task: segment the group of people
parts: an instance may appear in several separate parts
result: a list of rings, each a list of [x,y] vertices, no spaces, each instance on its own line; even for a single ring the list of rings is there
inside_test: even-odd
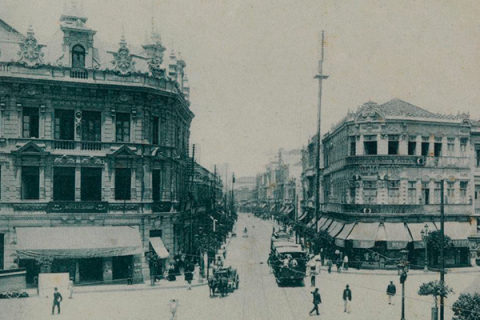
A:
[[[351,312],[350,308],[350,304],[352,300],[352,292],[350,289],[348,283],[343,291],[343,295],[342,296],[344,303],[344,313],[349,313]],[[318,288],[314,288],[316,289],[312,292],[313,298],[313,307],[309,314],[311,316],[313,312],[316,312],[316,315],[320,315],[319,308],[319,304],[323,303],[322,302],[320,293]]]

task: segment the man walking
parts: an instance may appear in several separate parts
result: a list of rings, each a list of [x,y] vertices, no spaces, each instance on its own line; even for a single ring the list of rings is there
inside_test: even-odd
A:
[[[344,308],[344,312],[349,313],[350,313],[350,305],[349,305],[352,299],[352,294],[350,288],[349,290],[349,286],[347,283],[346,287],[343,292]]]
[[[179,303],[177,299],[174,299],[170,300],[169,304],[171,315],[171,320],[174,320],[178,318],[176,316],[177,310]]]
[[[58,309],[58,314],[60,314],[60,303],[62,302],[63,298],[61,294],[58,291],[57,287],[55,287],[54,290],[54,296],[52,310],[52,315],[54,315],[54,311],[56,306]]]
[[[387,288],[388,303],[389,305],[394,304],[393,299],[396,294],[396,287],[393,283],[393,281],[390,281],[390,283]]]
[[[330,274],[332,269],[333,263],[332,264],[332,259],[328,259],[327,265],[328,267],[328,273]]]
[[[310,266],[311,285],[311,287],[315,287],[316,283],[316,274],[317,276],[316,263],[314,262],[312,262]]]
[[[349,263],[348,257],[349,256],[345,255],[343,261],[343,266],[345,271],[348,271],[348,261]]]
[[[72,299],[73,297],[74,283],[73,278],[70,278],[69,285],[68,284],[69,294],[70,292],[69,296],[69,299]]]
[[[317,289],[316,287],[313,293],[312,291],[313,299],[313,303],[314,307],[313,308],[309,313],[310,317],[315,310],[316,314],[316,315],[320,315],[319,311],[318,306],[321,302],[321,298],[318,287]]]

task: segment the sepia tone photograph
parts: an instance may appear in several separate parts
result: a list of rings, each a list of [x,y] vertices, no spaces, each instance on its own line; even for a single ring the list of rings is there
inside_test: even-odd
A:
[[[19,320],[65,319],[166,320],[278,320],[319,319],[480,320],[480,1],[411,0],[0,0],[0,319]]]

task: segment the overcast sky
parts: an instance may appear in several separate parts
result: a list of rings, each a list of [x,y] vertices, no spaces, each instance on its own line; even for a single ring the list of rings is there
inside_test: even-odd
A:
[[[317,82],[313,78],[318,64],[321,29],[326,31],[326,51],[325,70],[330,76],[324,85],[322,131],[326,132],[347,113],[367,101],[382,103],[397,97],[431,111],[446,113],[469,112],[473,118],[480,118],[480,2],[429,0],[416,1],[260,0],[84,0],[84,10],[89,19],[87,24],[97,31],[97,37],[106,42],[118,42],[124,25],[127,42],[140,45],[153,17],[166,46],[181,52],[186,61],[191,90],[192,109],[196,115],[191,129],[191,141],[200,145],[202,164],[208,168],[216,164],[229,163],[238,176],[259,173],[267,162],[269,153],[275,153],[278,148],[302,148],[316,129]],[[0,0],[0,17],[23,33],[31,22],[41,42],[45,43],[58,30],[63,0]]]

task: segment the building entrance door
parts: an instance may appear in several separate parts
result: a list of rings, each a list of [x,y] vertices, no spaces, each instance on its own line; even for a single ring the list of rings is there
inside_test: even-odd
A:
[[[103,262],[102,258],[91,258],[87,259],[79,259],[79,273],[81,282],[95,282],[103,280]]]
[[[128,278],[129,266],[133,271],[133,263],[132,256],[118,256],[112,258],[112,274],[113,280],[125,280]]]

